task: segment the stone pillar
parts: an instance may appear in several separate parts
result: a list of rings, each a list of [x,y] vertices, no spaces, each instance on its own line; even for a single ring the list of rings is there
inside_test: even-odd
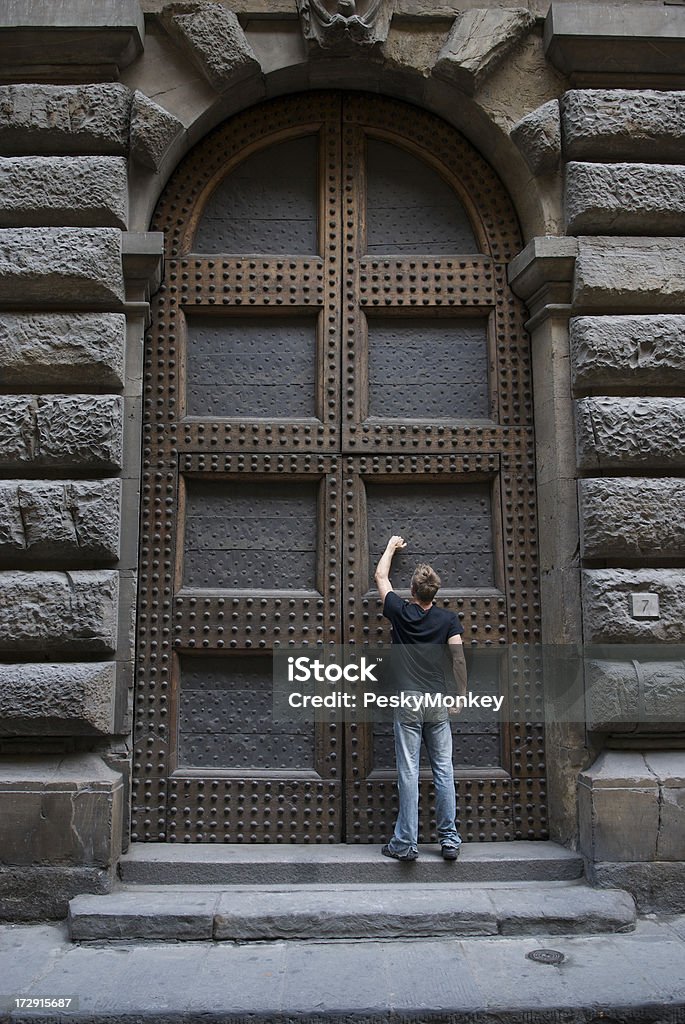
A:
[[[81,891],[107,892],[126,836],[133,671],[139,501],[143,331],[148,320],[150,288],[158,282],[163,236],[129,232],[129,162],[136,121],[144,107],[126,87],[109,81],[143,49],[144,27],[140,4],[127,0],[97,5],[60,4],[55,19],[43,3],[17,0],[0,19],[7,74],[36,79],[35,66],[55,65],[49,77],[83,84],[0,84],[0,242],[0,474],[0,757],[0,917],[16,919],[65,915],[68,898]]]
[[[667,91],[668,74],[681,74],[685,47],[685,19],[658,5],[631,5],[615,20],[601,5],[551,4],[545,34],[547,57],[579,86],[560,98],[561,136],[565,175],[565,227],[578,245],[571,299],[570,354],[576,441],[576,463],[587,724],[590,743],[602,753],[579,776],[579,833],[589,877],[599,884],[629,887],[642,909],[685,909],[685,824],[682,813],[685,766],[685,725],[683,647],[685,636],[685,518],[682,441],[685,412],[685,359],[683,355],[685,256],[682,150],[685,133],[682,94]]]
[[[526,303],[531,315],[526,326],[531,335],[536,446],[541,601],[543,610],[542,633],[544,647],[578,645],[581,639],[581,599],[578,551],[579,527],[576,494],[575,446],[571,384],[568,320],[577,243],[574,238],[536,237],[511,263],[509,277],[513,289]],[[579,769],[589,763],[583,722],[559,721],[549,717],[546,724],[546,740],[551,837],[575,847],[577,843],[576,779]],[[546,673],[545,684],[549,688],[555,681]]]

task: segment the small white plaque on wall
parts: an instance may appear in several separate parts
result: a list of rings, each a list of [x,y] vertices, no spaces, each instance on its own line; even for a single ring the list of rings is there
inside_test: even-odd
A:
[[[632,617],[638,619],[656,619],[660,618],[659,602],[659,595],[655,593],[632,593],[630,597]]]

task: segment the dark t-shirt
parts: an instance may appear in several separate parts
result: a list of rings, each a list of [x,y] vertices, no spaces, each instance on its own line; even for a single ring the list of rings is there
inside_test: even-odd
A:
[[[400,598],[393,590],[386,595],[382,614],[391,622],[393,647],[391,662],[394,687],[412,690],[437,692],[445,689],[445,646],[449,638],[464,633],[456,613],[432,605],[427,611],[417,604]]]

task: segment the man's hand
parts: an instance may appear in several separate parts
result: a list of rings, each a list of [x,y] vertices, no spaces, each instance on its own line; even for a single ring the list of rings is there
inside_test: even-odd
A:
[[[398,535],[393,535],[388,542],[385,550],[378,563],[375,573],[375,581],[378,588],[381,599],[384,602],[388,593],[393,590],[389,577],[392,559],[396,551],[406,547],[406,543],[402,537]]]

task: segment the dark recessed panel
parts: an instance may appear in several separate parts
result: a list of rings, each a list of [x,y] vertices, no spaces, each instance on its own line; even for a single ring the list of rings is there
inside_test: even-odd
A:
[[[318,252],[317,229],[317,136],[308,136],[274,145],[253,154],[236,167],[215,190],[204,209],[194,241],[193,250],[199,253],[253,254],[314,254]]]
[[[437,172],[425,163],[401,148],[376,140],[367,140],[367,239],[366,252],[370,255],[397,253],[455,254],[460,253],[477,253],[479,249],[468,217],[458,197]]]
[[[368,483],[366,488],[368,515],[369,565],[372,572],[391,534],[400,534],[407,542],[407,550],[398,552],[393,561],[392,581],[396,589],[408,589],[412,572],[418,562],[429,562],[440,575],[443,587],[453,589],[495,587],[491,499],[490,485],[486,483],[462,484],[440,484],[419,481],[390,485]]]
[[[185,587],[237,590],[314,590],[316,586],[317,482],[261,481],[257,482],[225,481],[212,482],[188,480],[183,581]]]
[[[451,726],[453,735],[453,763],[456,769],[467,767],[485,768],[490,767],[499,767],[501,763],[500,738],[498,729],[484,732],[478,731],[478,727],[459,724],[453,719]],[[392,724],[377,723],[374,727],[373,736],[373,764],[375,769],[395,771],[396,765]],[[429,768],[430,764],[425,745],[421,745],[420,762],[421,768]]]
[[[487,323],[486,319],[396,318],[372,318],[368,319],[368,338],[369,416],[414,421],[418,419],[487,419],[490,415],[487,340]]]
[[[215,769],[260,769],[273,770],[314,768],[314,725],[306,722],[272,722],[272,656],[247,656],[230,654],[222,658],[181,658],[179,733],[179,768],[204,767]]]
[[[186,415],[198,417],[303,418],[316,416],[316,322],[314,318],[296,317],[250,317],[190,316],[187,326]]]

